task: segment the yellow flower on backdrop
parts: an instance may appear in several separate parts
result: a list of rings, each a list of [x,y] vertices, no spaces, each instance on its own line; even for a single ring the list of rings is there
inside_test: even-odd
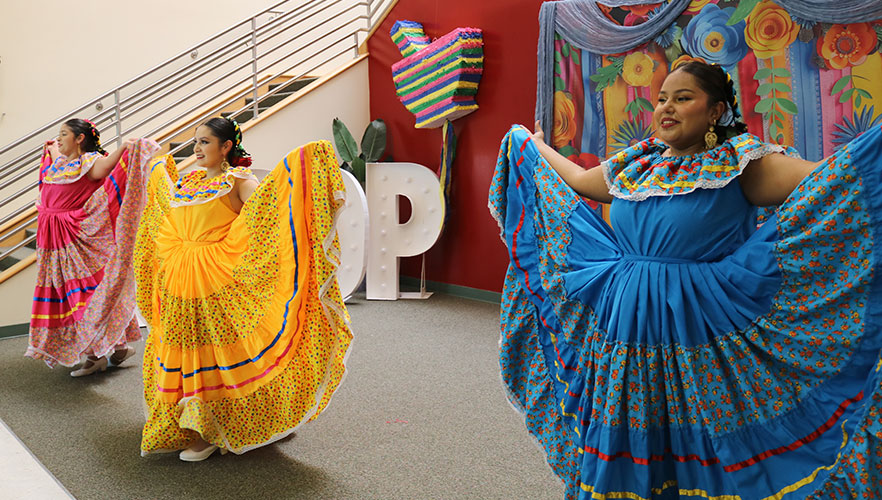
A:
[[[800,30],[800,26],[793,22],[789,14],[782,8],[771,1],[766,0],[757,4],[746,20],[745,35],[746,43],[754,52],[756,57],[760,59],[768,59],[779,53],[794,42]]]
[[[687,8],[685,12],[688,14],[697,14],[707,5],[711,3],[716,3],[712,0],[692,0],[690,4]]]
[[[652,58],[646,54],[641,52],[634,52],[625,57],[623,64],[623,70],[622,77],[628,85],[635,86],[646,86],[650,85],[653,76],[654,62]]]
[[[568,144],[574,138],[576,131],[576,126],[575,107],[569,94],[563,91],[556,91],[554,95],[554,126],[552,138],[552,143],[555,148],[560,148]]]

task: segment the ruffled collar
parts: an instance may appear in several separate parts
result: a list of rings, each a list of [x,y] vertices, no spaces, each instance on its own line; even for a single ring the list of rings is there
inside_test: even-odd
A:
[[[236,166],[228,169],[220,175],[206,179],[204,170],[196,170],[183,175],[174,183],[170,199],[170,207],[195,205],[206,203],[229,193],[235,184],[236,179],[248,179],[257,180],[249,168],[242,166]]]
[[[66,156],[59,156],[50,164],[41,168],[40,182],[47,184],[68,184],[76,182],[89,172],[94,165],[95,161],[104,156],[97,152],[87,152],[74,159],[69,161]]]
[[[634,201],[640,201],[652,196],[666,196],[690,193],[697,189],[717,189],[725,186],[740,175],[749,162],[772,153],[782,153],[798,157],[798,153],[792,148],[766,143],[751,134],[742,134],[728,140],[714,149],[693,155],[668,157],[661,156],[668,146],[656,138],[650,138],[620,152],[601,163],[610,194],[617,198]]]

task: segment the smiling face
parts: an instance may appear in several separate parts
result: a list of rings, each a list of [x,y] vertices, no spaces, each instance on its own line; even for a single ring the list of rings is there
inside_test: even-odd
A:
[[[59,131],[57,142],[59,153],[71,159],[78,157],[82,154],[81,145],[84,140],[84,135],[82,134],[77,135],[71,128],[64,124],[63,124]]]
[[[710,104],[708,94],[702,90],[694,76],[686,71],[675,71],[667,76],[661,88],[653,116],[654,125],[656,130],[655,136],[668,145],[670,155],[678,156],[695,154],[705,149],[704,136],[710,126],[718,120],[725,108],[725,104],[721,102]]]
[[[196,128],[194,152],[197,160],[196,164],[201,167],[206,168],[210,168],[219,167],[226,158],[232,147],[232,141],[228,140],[222,143],[218,137],[214,135],[211,129],[203,125]]]

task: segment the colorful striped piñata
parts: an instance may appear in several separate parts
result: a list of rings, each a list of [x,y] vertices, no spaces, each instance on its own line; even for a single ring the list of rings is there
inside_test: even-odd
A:
[[[458,28],[429,44],[424,45],[428,40],[423,31],[421,23],[406,21],[395,22],[390,34],[405,58],[392,65],[393,79],[398,97],[408,110],[416,115],[416,128],[439,128],[447,121],[467,115],[478,108],[475,98],[483,69],[483,42],[481,29]]]

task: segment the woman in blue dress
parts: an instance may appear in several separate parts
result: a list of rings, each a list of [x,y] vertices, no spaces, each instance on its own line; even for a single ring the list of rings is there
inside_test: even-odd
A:
[[[596,168],[584,171],[543,143],[543,134],[516,126],[504,137],[490,193],[490,208],[500,227],[511,258],[503,293],[500,365],[511,402],[524,414],[528,430],[540,442],[554,471],[565,482],[568,498],[641,499],[879,498],[882,487],[882,331],[882,293],[874,280],[882,258],[882,246],[876,244],[882,228],[882,128],[876,127],[817,164],[799,159],[793,149],[761,142],[740,123],[733,87],[721,67],[692,62],[670,73],[662,86],[654,114],[656,136],[618,153]],[[610,204],[611,229],[579,196]],[[776,207],[761,218],[760,207]]]

